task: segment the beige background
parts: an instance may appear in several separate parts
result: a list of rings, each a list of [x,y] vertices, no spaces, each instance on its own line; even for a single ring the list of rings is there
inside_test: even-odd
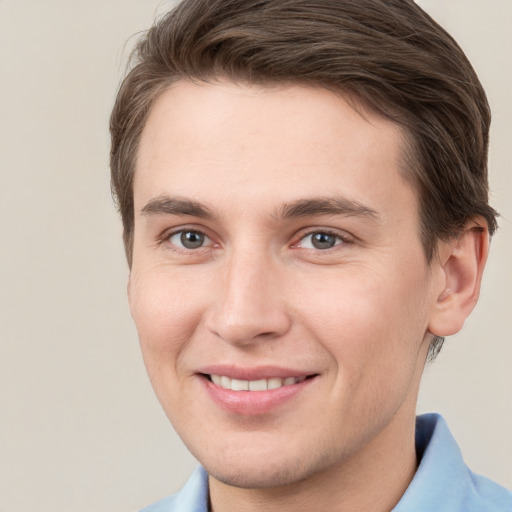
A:
[[[196,463],[178,441],[153,396],[144,371],[125,299],[127,268],[123,259],[120,225],[109,198],[107,119],[132,40],[129,36],[148,27],[155,15],[173,3],[155,0],[0,0],[0,494],[0,512],[98,512],[133,511],[179,488]],[[510,370],[512,355],[512,91],[512,0],[424,0],[420,3],[454,34],[470,56],[487,89],[494,113],[491,161],[493,205],[502,212],[501,228],[494,241],[480,304],[461,334],[449,340],[437,363],[427,370],[419,407],[420,411],[437,410],[446,416],[471,467],[512,488],[512,374]]]

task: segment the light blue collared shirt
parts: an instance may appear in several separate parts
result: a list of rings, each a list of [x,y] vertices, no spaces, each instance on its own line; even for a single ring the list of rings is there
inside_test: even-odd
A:
[[[484,477],[473,474],[465,464],[460,451],[443,418],[436,414],[427,414],[418,417],[416,427],[416,444],[417,452],[421,459],[418,469],[411,483],[403,496],[392,512],[512,512],[512,494],[506,489]],[[208,477],[203,467],[198,467],[183,488],[176,494],[145,508],[142,512],[208,512]]]

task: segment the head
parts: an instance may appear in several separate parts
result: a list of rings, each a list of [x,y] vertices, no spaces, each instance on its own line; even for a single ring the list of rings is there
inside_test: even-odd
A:
[[[133,66],[122,84],[111,118],[112,147],[111,152],[112,190],[122,216],[124,245],[128,262],[131,267],[134,223],[133,196],[133,178],[141,134],[152,106],[160,95],[174,83],[183,79],[208,82],[222,78],[237,82],[264,85],[295,83],[322,87],[349,97],[353,102],[392,120],[403,127],[407,139],[403,149],[403,174],[418,193],[421,211],[421,237],[427,262],[435,256],[437,241],[456,237],[469,219],[479,216],[484,219],[492,236],[496,228],[495,212],[488,203],[487,159],[490,112],[484,91],[470,63],[454,39],[411,0],[375,0],[328,2],[305,0],[266,1],[238,0],[192,0],[184,2],[157,22],[139,43],[133,54]],[[443,339],[436,337],[431,347],[432,357],[439,351]]]
[[[122,214],[126,254],[132,271],[132,306],[150,376],[164,408],[193,451],[202,435],[198,411],[186,416],[187,402],[179,402],[188,390],[206,386],[204,376],[224,371],[228,362],[239,361],[242,367],[233,372],[237,380],[286,371],[276,365],[301,351],[294,368],[305,372],[308,389],[321,389],[326,401],[315,413],[336,416],[329,404],[344,404],[330,426],[318,434],[323,440],[337,436],[344,419],[370,427],[348,431],[342,443],[347,458],[378,435],[404,405],[412,411],[418,374],[427,352],[430,311],[438,307],[431,299],[460,286],[470,272],[459,256],[465,246],[478,245],[478,237],[460,235],[480,229],[492,234],[496,228],[495,213],[488,203],[486,162],[490,116],[485,94],[469,62],[453,39],[412,1],[404,0],[186,0],[152,27],[134,51],[134,65],[121,86],[111,120],[112,143],[111,162],[113,190]],[[251,242],[275,247],[295,225],[300,228],[286,247],[290,258],[323,248],[323,244],[348,242],[336,234],[319,230],[313,235],[294,222],[312,215],[315,221],[339,211],[340,203],[301,203],[302,193],[311,189],[321,199],[337,188],[353,193],[354,200],[340,206],[361,221],[360,233],[381,229],[381,244],[342,265],[336,258],[310,273],[310,255],[290,267],[286,258],[248,258],[239,246],[224,251],[224,241],[249,242],[243,233],[258,233]],[[267,432],[258,418],[222,413],[211,407],[212,425],[229,425],[229,443],[211,444],[230,458],[229,447],[242,450],[276,444],[275,432],[287,430],[286,418],[270,416],[273,432]],[[190,218],[203,229],[164,231],[164,239],[137,245],[136,220],[162,214]],[[325,147],[330,164],[317,169],[329,186],[323,189],[303,163],[312,157],[307,139],[316,140],[312,147]],[[144,265],[137,265],[138,246],[154,252],[159,243],[173,245],[171,263],[148,258]],[[283,138],[283,151],[273,146],[281,120],[287,134],[293,133],[293,116],[297,115],[296,126],[316,125],[313,132],[297,129],[297,137]],[[323,127],[318,112],[345,136],[338,149],[330,131]],[[262,285],[261,297],[245,303],[243,284],[252,289]],[[381,208],[389,210],[380,219],[389,223],[387,234],[370,219]],[[344,159],[352,173],[338,178],[331,170]],[[449,266],[458,277],[445,287],[440,276]],[[235,208],[248,188],[246,199],[251,216]],[[400,264],[409,265],[418,262],[414,271],[402,278]],[[393,361],[401,356],[403,371],[393,378]],[[223,153],[226,140],[238,145],[239,153]],[[266,108],[273,138],[267,140],[264,128]],[[276,176],[268,160],[280,162],[284,173]],[[366,152],[373,173],[367,174],[360,157]],[[281,295],[272,289],[275,277],[284,283]],[[340,330],[340,318],[353,318],[350,328]],[[373,186],[377,190],[368,208],[364,200]],[[403,227],[395,240],[388,234],[394,225]],[[438,350],[441,336],[434,336],[430,351]],[[157,184],[177,202],[158,195]],[[386,401],[391,404],[375,415],[375,407]],[[327,290],[338,279],[345,288],[332,287],[332,298]],[[203,171],[210,162],[215,181]],[[379,153],[383,157],[382,174],[378,174]],[[213,367],[198,354],[210,354]],[[453,329],[442,327],[437,334],[450,334]],[[254,431],[249,447],[243,436]],[[255,201],[254,190],[261,190],[261,202]],[[211,115],[219,124],[200,121]],[[185,123],[197,121],[197,132]],[[193,134],[204,134],[204,146]],[[276,476],[281,469],[277,466],[268,470]],[[187,154],[203,160],[187,162]],[[304,149],[302,161],[292,158]],[[261,324],[251,324],[251,318],[261,318]],[[445,251],[458,245],[451,257]],[[309,461],[312,472],[319,460]],[[262,222],[265,215],[277,224]],[[180,430],[185,417],[188,431]],[[366,338],[367,347],[355,342]]]
[[[221,77],[236,82],[264,85],[293,83],[319,86],[342,94],[401,125],[407,135],[407,145],[404,149],[404,176],[416,187],[421,205],[421,234],[427,261],[435,254],[437,240],[444,240],[457,235],[470,218],[480,215],[487,222],[490,234],[496,229],[495,212],[488,204],[487,159],[490,112],[484,91],[470,63],[454,39],[411,0],[346,0],[338,2],[323,2],[307,0],[262,1],[250,0],[188,0],[159,20],[138,44],[132,56],[133,66],[121,86],[111,118],[112,148],[111,154],[112,188],[122,216],[127,259],[130,265],[133,239],[133,178],[138,146],[143,128],[154,101],[172,84],[181,79],[211,82]]]

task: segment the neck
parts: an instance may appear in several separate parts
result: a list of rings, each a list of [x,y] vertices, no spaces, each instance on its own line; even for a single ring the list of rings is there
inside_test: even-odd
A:
[[[264,510],[270,512],[303,512],[313,510],[335,512],[347,511],[372,512],[389,512],[398,502],[412,480],[417,467],[414,437],[415,431],[415,417],[406,406],[407,415],[403,419],[404,411],[400,411],[386,428],[359,452],[342,463],[305,480],[281,487],[266,489],[248,489],[232,487],[210,477],[211,512],[254,512]]]

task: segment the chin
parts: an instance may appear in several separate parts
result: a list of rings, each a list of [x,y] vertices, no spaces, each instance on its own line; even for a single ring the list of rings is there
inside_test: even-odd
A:
[[[285,465],[277,464],[264,467],[244,467],[226,466],[218,464],[212,466],[208,465],[205,468],[209,475],[224,484],[235,487],[249,489],[266,489],[285,486],[297,483],[310,477],[314,471],[307,471],[306,468],[293,467],[293,462]]]
[[[312,453],[303,446],[301,450],[296,445],[284,451],[281,447],[274,447],[270,450],[249,450],[240,449],[235,453],[224,450],[222,458],[204,456],[204,453],[196,455],[209,475],[218,481],[230,486],[248,489],[268,489],[292,485],[304,481],[329,469],[336,462],[329,455],[319,450]]]

